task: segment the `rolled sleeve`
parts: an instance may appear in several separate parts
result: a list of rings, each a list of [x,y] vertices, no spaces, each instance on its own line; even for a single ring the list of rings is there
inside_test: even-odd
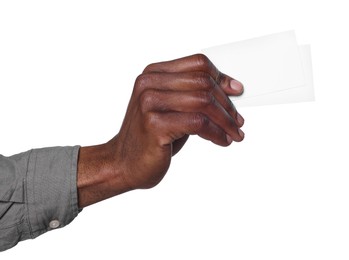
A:
[[[78,205],[77,184],[77,165],[79,146],[72,147],[56,147],[39,149],[35,149],[25,153],[6,158],[4,157],[0,158],[2,162],[2,168],[0,165],[0,251],[5,250],[17,244],[19,241],[36,237],[46,232],[54,229],[63,227],[70,223],[79,213]]]

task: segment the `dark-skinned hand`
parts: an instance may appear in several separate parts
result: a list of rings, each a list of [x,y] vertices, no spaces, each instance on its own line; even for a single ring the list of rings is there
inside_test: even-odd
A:
[[[136,80],[125,117],[119,133],[107,143],[98,146],[84,147],[80,149],[78,168],[78,178],[79,206],[83,207],[130,190],[155,187],[162,179],[170,166],[172,156],[179,152],[187,140],[189,135],[197,135],[214,143],[221,146],[227,146],[234,142],[239,142],[243,140],[244,134],[241,129],[244,119],[237,111],[228,96],[242,95],[243,89],[242,83],[220,72],[207,57],[201,54],[197,54],[171,61],[149,64]]]

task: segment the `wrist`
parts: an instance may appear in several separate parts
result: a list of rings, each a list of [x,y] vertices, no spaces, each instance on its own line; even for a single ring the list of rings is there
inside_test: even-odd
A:
[[[81,147],[79,152],[77,180],[77,184],[79,199],[79,207],[82,208],[100,201],[131,190],[133,189],[128,185],[123,176],[124,176],[123,169],[117,159],[115,153],[115,148],[112,142],[109,142],[104,144],[86,147]]]

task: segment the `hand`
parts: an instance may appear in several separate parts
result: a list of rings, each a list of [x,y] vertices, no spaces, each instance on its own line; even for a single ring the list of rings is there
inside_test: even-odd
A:
[[[244,120],[236,110],[228,95],[242,95],[243,87],[241,83],[222,73],[214,66],[206,56],[199,54],[167,62],[155,63],[147,66],[143,72],[136,80],[133,91],[123,123],[119,133],[111,140],[102,146],[81,148],[79,162],[88,160],[90,165],[96,156],[100,157],[94,166],[103,165],[100,176],[110,184],[108,188],[102,185],[103,181],[99,182],[99,190],[93,193],[109,197],[130,190],[142,188],[150,188],[158,184],[167,172],[171,161],[171,157],[181,149],[187,140],[189,135],[197,135],[214,143],[223,146],[228,146],[234,141],[239,142],[243,140],[244,134],[241,130]],[[80,184],[88,183],[85,177],[89,174],[83,174]],[[82,162],[81,170],[86,171],[88,167]],[[80,200],[84,194],[79,191]],[[108,191],[114,186],[114,190]]]

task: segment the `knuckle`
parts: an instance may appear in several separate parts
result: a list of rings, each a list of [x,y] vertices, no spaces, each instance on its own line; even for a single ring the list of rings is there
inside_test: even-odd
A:
[[[200,113],[195,113],[192,119],[192,123],[194,130],[194,132],[200,132],[201,130],[207,128],[209,124],[209,119],[204,115]]]
[[[198,94],[198,98],[200,106],[204,108],[215,104],[216,101],[214,97],[211,93],[206,91],[203,91]]]
[[[155,63],[150,63],[152,64],[147,65],[143,71],[143,73],[145,73],[153,71],[154,67],[155,67]]]
[[[134,87],[137,94],[140,94],[147,89],[151,87],[152,87],[153,84],[156,76],[156,73],[143,73],[138,76],[135,81],[135,85]]]
[[[154,103],[157,102],[157,92],[151,89],[147,89],[142,92],[139,97],[139,104],[141,112],[144,113],[150,110]]]
[[[149,81],[149,77],[148,74],[141,74],[136,78],[135,83],[135,89],[139,91],[141,91],[147,86]]]
[[[219,71],[217,69],[216,71],[217,77],[216,75],[215,81],[216,81],[218,85],[220,85],[224,79],[224,75]]]
[[[200,69],[205,71],[209,71],[211,67],[211,62],[208,57],[203,54],[196,54],[195,56],[197,65]]]
[[[196,76],[199,86],[203,89],[208,91],[213,89],[214,88],[214,84],[213,80],[209,74],[205,72],[201,71],[197,72],[196,71]]]
[[[158,118],[156,114],[156,113],[149,112],[147,113],[146,113],[144,117],[144,121],[143,124],[146,129],[153,129],[158,123]]]

